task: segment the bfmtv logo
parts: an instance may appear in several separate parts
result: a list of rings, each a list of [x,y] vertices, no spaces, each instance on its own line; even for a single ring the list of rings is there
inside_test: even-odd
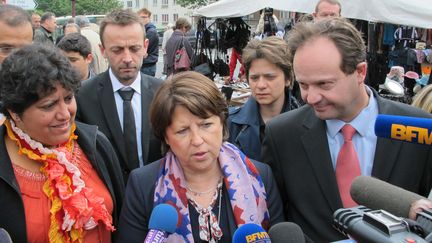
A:
[[[269,236],[267,232],[259,232],[249,235],[246,236],[246,242],[249,243],[271,243],[270,237]]]

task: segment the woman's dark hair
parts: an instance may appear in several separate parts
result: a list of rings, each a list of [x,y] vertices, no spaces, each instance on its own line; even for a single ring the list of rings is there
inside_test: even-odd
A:
[[[46,45],[34,44],[22,48],[8,56],[4,61],[0,70],[0,112],[10,118],[9,110],[20,115],[29,107],[40,99],[50,94],[56,90],[56,85],[60,85],[67,90],[76,92],[80,84],[80,78],[79,74],[71,65],[68,59],[56,48]]]

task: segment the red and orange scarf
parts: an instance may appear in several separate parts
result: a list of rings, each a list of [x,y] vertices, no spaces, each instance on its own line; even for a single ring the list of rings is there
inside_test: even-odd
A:
[[[72,157],[74,142],[78,137],[74,133],[76,126],[74,123],[72,126],[69,139],[64,143],[55,148],[46,148],[39,142],[33,140],[10,120],[6,120],[5,123],[7,130],[7,135],[19,146],[19,155],[25,155],[29,158],[43,164],[40,170],[47,178],[43,188],[44,193],[49,199],[51,203],[50,214],[51,212],[49,235],[50,242],[82,242],[85,231],[95,228],[100,221],[106,226],[107,230],[115,231],[112,222],[112,218],[105,206],[103,198],[96,196],[93,192],[92,188],[86,187],[85,183],[81,178],[81,173],[78,167],[70,161]]]

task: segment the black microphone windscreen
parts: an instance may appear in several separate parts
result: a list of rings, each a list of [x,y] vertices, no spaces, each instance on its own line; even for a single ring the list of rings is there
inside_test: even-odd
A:
[[[296,224],[291,222],[280,222],[282,223],[278,223],[271,227],[268,233],[272,242],[273,243],[303,243],[305,242],[305,238],[303,232],[300,227]]]
[[[371,209],[382,209],[396,216],[408,218],[409,211],[412,203],[420,199],[424,199],[424,197],[388,183],[372,177],[364,176],[360,176],[353,180],[350,190],[351,196],[355,202]]]

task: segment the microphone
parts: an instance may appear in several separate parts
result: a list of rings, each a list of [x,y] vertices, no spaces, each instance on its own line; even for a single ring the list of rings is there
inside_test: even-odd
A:
[[[239,243],[271,243],[270,237],[269,236],[267,232],[259,225],[251,223],[247,223],[239,227],[234,233],[232,242]]]
[[[409,142],[420,144],[431,145],[432,143],[432,118],[419,118],[415,117],[399,116],[379,114],[377,118],[375,124],[375,133],[377,137],[389,138],[390,139]]]
[[[275,243],[304,243],[305,241],[305,237],[302,230],[301,229],[297,224],[290,222],[283,222],[275,224],[271,227],[268,233],[272,242]]]
[[[9,234],[5,229],[1,228],[0,229],[0,243],[12,243],[12,242],[11,238]]]
[[[388,183],[378,179],[366,176],[360,176],[355,178],[351,186],[350,191],[351,196],[356,203],[372,209],[382,209],[399,217],[408,218],[410,208],[412,203],[416,201],[424,198],[424,197]]]
[[[143,243],[160,243],[164,242],[168,235],[175,232],[178,221],[178,213],[176,209],[172,206],[168,204],[158,204],[153,210],[150,217],[149,224],[149,231]]]

